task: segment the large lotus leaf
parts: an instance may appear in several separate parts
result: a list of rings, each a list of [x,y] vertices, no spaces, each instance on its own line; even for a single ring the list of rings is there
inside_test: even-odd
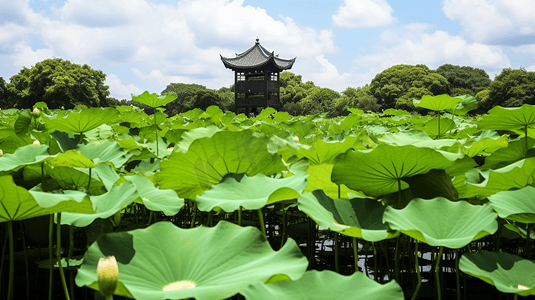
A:
[[[8,171],[13,170],[15,171],[25,166],[43,161],[50,157],[48,153],[48,147],[45,145],[28,145],[19,148],[12,154],[5,154],[2,156],[0,156],[0,171]]]
[[[76,149],[79,141],[80,141],[80,135],[72,134],[73,133],[68,134],[60,131],[55,131],[49,134],[57,143],[59,148],[60,148],[61,152],[67,152],[65,151]]]
[[[395,281],[391,281],[383,285],[369,278],[361,272],[356,272],[349,276],[344,276],[329,270],[322,271],[312,270],[305,273],[300,279],[293,281],[282,281],[269,284],[261,284],[251,285],[240,293],[248,300],[270,300],[274,299],[283,300],[305,299],[310,300],[322,300],[327,299],[334,300],[359,299],[366,300],[375,299],[379,300],[398,299],[404,299],[402,288]]]
[[[535,197],[535,187],[529,186],[516,190],[501,191],[487,198],[488,199],[496,212],[502,218],[524,223],[535,223],[535,203],[533,200]]]
[[[364,192],[367,195],[378,197],[396,192],[409,187],[407,183],[403,181],[403,178],[426,173],[432,169],[445,169],[455,164],[456,160],[463,157],[452,153],[442,152],[433,149],[416,147],[411,145],[401,146],[394,146],[385,144],[381,144],[373,149],[360,151],[348,152],[343,159],[337,162],[334,166],[332,174],[332,181],[338,184],[344,184],[351,189]]]
[[[84,256],[84,262],[80,268],[76,277],[76,285],[98,289],[96,268],[100,257],[114,255],[118,263],[118,289],[114,292],[119,295],[130,295],[137,299],[152,300],[195,298],[200,300],[223,299],[233,296],[251,284],[262,284],[275,275],[284,274],[291,279],[297,279],[304,274],[308,263],[294,241],[289,239],[279,252],[274,252],[268,242],[256,228],[238,226],[222,220],[215,227],[209,228],[203,226],[191,229],[179,228],[168,222],[158,222],[144,229],[106,234],[93,243]]]
[[[467,177],[465,187],[462,193],[460,189],[460,198],[469,198],[477,196],[481,198],[485,198],[498,192],[508,190],[512,188],[522,188],[534,182],[535,161],[535,157],[532,158],[524,159],[502,168],[495,170],[487,170],[483,171],[475,169],[484,180],[481,182],[474,182]]]
[[[356,192],[346,187],[344,184],[339,186],[331,181],[332,172],[334,165],[332,164],[321,164],[317,165],[310,165],[307,170],[308,177],[307,178],[308,184],[304,192],[311,192],[317,190],[323,190],[329,197],[334,198],[338,198],[338,192],[340,192],[340,196],[345,197],[351,192]]]
[[[465,144],[463,151],[467,156],[472,157],[479,155],[489,154],[494,152],[502,148],[508,147],[508,135],[500,135],[494,131],[483,131],[480,136],[474,139],[471,143]]]
[[[356,237],[373,242],[395,237],[399,235],[399,232],[389,230],[388,226],[382,222],[382,217],[386,207],[376,200],[364,198],[344,199],[333,199],[329,197],[320,189],[311,193],[302,194],[298,199],[298,208],[309,216],[321,227],[325,227],[348,236]]]
[[[224,131],[215,133],[212,137],[194,140],[186,153],[173,152],[169,158],[161,162],[161,171],[154,176],[162,189],[172,189],[178,192],[179,197],[193,199],[204,190],[208,190],[211,186],[220,182],[226,174],[233,173],[237,174],[245,173],[251,177],[259,173],[270,175],[277,173],[285,169],[280,156],[272,154],[267,151],[268,138],[249,130],[236,132]]]
[[[467,253],[462,256],[459,262],[459,267],[463,272],[480,279],[494,286],[500,291],[506,293],[515,293],[522,296],[535,295],[535,261],[525,259],[519,256],[503,252],[495,252],[483,251],[479,253]]]
[[[433,148],[439,150],[443,150],[452,147],[454,144],[459,142],[459,140],[453,139],[446,139],[434,140],[429,137],[424,131],[416,130],[409,130],[407,131],[401,131],[396,133],[380,136],[382,137],[377,138],[382,142],[389,144],[401,146],[406,145],[413,145],[417,147],[422,147]]]
[[[56,157],[49,160],[49,164],[53,166],[75,167],[82,168],[92,168],[96,165],[79,150],[69,150],[64,153],[59,153]]]
[[[38,204],[43,208],[52,208],[56,209],[56,212],[87,213],[94,213],[93,206],[86,193],[85,192],[68,190],[49,192],[44,192],[36,188],[29,190],[29,192]]]
[[[508,147],[499,149],[494,152],[489,156],[485,158],[485,163],[482,168],[488,168],[493,169],[500,168],[524,158],[534,156],[535,153],[531,153],[530,149],[532,149],[535,144],[535,139],[529,138],[526,144],[526,139],[522,138],[514,141],[511,141],[508,145]]]
[[[98,176],[98,175],[92,172],[91,177],[91,182],[89,179],[89,169],[85,168],[74,168],[62,166],[55,167],[46,164],[44,168],[46,173],[56,180],[63,189],[70,190],[77,190],[83,188],[87,189],[90,183],[90,188],[89,190],[90,194],[98,194],[100,190],[104,187],[103,183]]]
[[[445,110],[449,112],[456,115],[464,115],[470,111],[478,108],[477,100],[476,98],[470,95],[462,95],[460,96],[456,96],[456,98],[461,98],[462,102],[458,104],[455,108],[447,110]]]
[[[345,153],[348,149],[362,150],[366,149],[365,145],[363,144],[362,139],[358,136],[348,136],[342,141],[327,141],[319,139],[314,141],[311,148],[306,147],[294,148],[296,153],[292,153],[299,158],[305,157],[309,160],[311,164],[333,163],[333,160],[339,155]]]
[[[120,179],[120,177],[114,169],[108,164],[106,164],[102,163],[104,164],[99,164],[93,169],[93,173],[95,173],[100,179],[108,191],[109,190],[110,190],[113,185]]]
[[[431,246],[442,246],[454,249],[457,249],[465,246],[472,241],[496,232],[498,228],[498,224],[496,220],[497,216],[490,205],[486,204],[481,206],[472,205],[465,201],[453,202],[441,197],[438,197],[430,200],[426,200],[418,198],[413,199],[404,209],[398,210],[387,207],[383,217],[383,222],[387,222],[392,229],[399,230],[403,233]]]
[[[436,111],[441,111],[448,110],[454,108],[464,100],[456,97],[452,97],[446,94],[441,95],[434,96],[426,95],[422,96],[421,100],[413,99],[413,105],[416,107],[420,107],[425,108]]]
[[[85,156],[93,160],[97,164],[100,162],[109,162],[113,164],[115,168],[120,168],[127,160],[126,156],[126,152],[122,150],[118,143],[115,141],[104,141],[102,142],[93,142],[83,145],[79,145],[79,149]]]
[[[262,174],[258,174],[249,178],[245,173],[233,176],[228,176],[220,183],[212,186],[212,188],[196,198],[198,209],[202,211],[210,211],[215,208],[224,210],[226,212],[232,212],[242,207],[247,210],[260,209],[266,205],[285,200],[296,199],[307,186],[306,178],[306,174],[300,174],[285,178],[277,179],[268,177]]]
[[[496,106],[487,112],[489,113],[483,116],[481,121],[477,122],[477,124],[480,130],[511,130],[533,126],[535,123],[535,106],[531,105],[525,104],[520,107],[510,108],[505,108],[500,106]]]
[[[52,117],[42,114],[42,118],[48,131],[53,132],[57,130],[67,133],[76,133],[80,134],[93,129],[116,118],[120,114],[118,110],[114,108],[108,107],[106,108],[93,108],[83,109],[79,111],[72,111],[63,117],[61,115]]]
[[[98,196],[92,196],[90,199],[93,204],[94,213],[89,214],[83,213],[62,213],[61,224],[72,225],[79,227],[84,227],[92,223],[95,219],[100,218],[104,219],[113,215],[134,201],[139,195],[133,183],[129,182],[125,182],[118,186],[114,186],[105,194]]]
[[[175,191],[169,190],[163,190],[156,188],[150,180],[143,176],[126,176],[125,180],[132,182],[135,186],[143,203],[149,210],[156,211],[162,211],[167,216],[175,216],[184,204],[184,199],[178,197]]]
[[[210,126],[208,127],[204,127],[193,129],[183,133],[181,136],[181,139],[179,143],[175,145],[174,151],[185,152],[189,149],[190,145],[196,140],[202,138],[211,137],[218,132],[222,130],[215,126]]]
[[[136,96],[137,95],[132,94],[132,100],[146,105],[153,108],[161,107],[173,101],[178,97],[175,93],[167,93],[164,95],[159,96],[158,97],[156,93],[149,94],[149,93],[150,92],[146,91],[141,94]]]
[[[456,128],[456,124],[450,119],[446,118],[434,118],[426,122],[424,127],[420,127],[417,129],[420,129],[427,133],[429,137],[433,138],[442,137],[440,138],[445,137],[448,132],[449,131],[455,128]]]
[[[318,127],[316,123],[310,120],[303,121],[297,120],[295,121],[291,121],[287,123],[282,123],[281,126],[289,131],[293,133],[302,141],[304,141],[306,137],[314,133],[318,130]]]
[[[13,153],[20,148],[32,143],[33,141],[27,136],[17,135],[12,128],[5,128],[0,131],[0,147],[4,154]]]
[[[23,188],[15,185],[10,175],[0,176],[0,222],[22,220],[60,212],[69,211],[92,212],[91,205],[87,205],[87,199],[77,194],[63,194],[41,193],[30,192]],[[40,203],[44,204],[41,207]],[[40,202],[36,201],[37,198]]]

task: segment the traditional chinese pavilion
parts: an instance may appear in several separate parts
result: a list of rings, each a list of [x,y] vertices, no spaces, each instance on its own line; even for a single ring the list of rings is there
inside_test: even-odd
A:
[[[280,108],[279,90],[280,86],[279,77],[279,73],[284,70],[289,70],[293,65],[296,58],[290,59],[282,59],[262,46],[257,38],[255,44],[247,50],[231,58],[221,56],[221,59],[226,68],[231,69],[235,72],[235,105],[236,113],[242,108],[249,109],[263,107],[261,108],[269,107]]]

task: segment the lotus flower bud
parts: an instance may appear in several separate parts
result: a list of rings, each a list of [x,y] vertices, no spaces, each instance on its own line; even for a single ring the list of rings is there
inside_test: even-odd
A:
[[[0,156],[3,156],[3,152],[0,148]]]
[[[61,109],[64,110],[65,109],[64,106],[61,106]]]
[[[98,285],[100,293],[105,297],[109,297],[113,295],[117,286],[118,278],[118,265],[115,256],[109,256],[105,258],[101,257],[98,262],[97,269]]]
[[[40,145],[40,144],[39,140],[35,140],[33,143],[33,145],[37,145],[35,146],[39,145]]]
[[[296,136],[294,136],[293,139],[294,141],[299,142],[299,138]]]
[[[39,118],[40,114],[40,110],[38,108],[34,108],[31,114],[33,118]]]

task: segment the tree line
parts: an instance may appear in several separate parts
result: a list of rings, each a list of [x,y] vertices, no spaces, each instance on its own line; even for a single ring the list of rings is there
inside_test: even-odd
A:
[[[280,74],[280,92],[281,110],[286,111],[293,115],[302,115],[325,113],[331,117],[348,115],[348,108],[357,108],[367,111],[377,112],[390,108],[396,108],[414,112],[420,111],[412,105],[412,98],[420,99],[423,95],[434,95],[447,94],[451,96],[474,95],[478,102],[478,108],[474,113],[484,113],[495,106],[512,107],[527,104],[535,105],[535,72],[528,71],[523,68],[517,69],[506,68],[492,80],[484,70],[467,66],[445,64],[433,70],[424,65],[411,65],[399,64],[391,67],[377,74],[370,83],[360,87],[349,87],[340,93],[329,88],[317,86],[311,81],[303,82],[301,75],[286,71]],[[100,107],[124,105],[140,105],[127,99],[120,100],[110,97],[109,87],[104,84],[107,75],[86,65],[79,65],[60,58],[42,60],[31,68],[23,67],[18,74],[11,77],[9,84],[0,76],[0,109],[13,108],[26,109],[41,101],[47,103],[48,107],[53,109],[58,108],[71,109],[78,105],[84,105],[90,107]],[[171,92],[177,94],[177,99],[166,106],[166,113],[171,116],[196,108],[205,109],[214,104],[225,110],[234,111],[234,86],[210,89],[198,84],[170,83],[160,94]],[[151,113],[151,108],[143,107]]]

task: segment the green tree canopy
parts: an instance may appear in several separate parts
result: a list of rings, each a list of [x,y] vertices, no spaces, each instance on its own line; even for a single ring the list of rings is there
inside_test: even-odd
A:
[[[12,106],[20,109],[25,108],[30,108],[37,102],[45,102],[49,108],[58,108],[63,107],[67,109],[73,108],[77,105],[81,104],[91,107],[108,106],[107,99],[109,95],[108,86],[103,84],[107,76],[102,71],[93,69],[86,64],[82,66],[60,58],[46,59],[31,68],[24,67],[20,72],[10,78],[10,82],[7,86],[8,94],[8,101]]]
[[[7,84],[3,78],[1,76],[0,79],[0,108],[6,107],[8,106],[8,102],[7,95],[8,97],[7,88]]]
[[[334,110],[337,99],[340,98],[340,94],[332,89],[326,88],[315,88],[305,99],[301,100],[304,115],[312,114],[321,113],[327,112],[330,117],[334,116],[335,112]]]
[[[457,96],[467,94],[474,96],[479,92],[488,88],[491,81],[487,73],[483,69],[475,68],[468,66],[461,66],[448,64],[444,64],[437,68],[436,72],[446,78],[450,84],[450,96]]]
[[[489,97],[483,108],[485,112],[497,105],[505,107],[518,107],[526,104],[535,105],[535,72],[526,71],[525,69],[517,69],[505,68],[499,75],[494,78],[489,87]]]
[[[209,89],[202,85],[196,84],[174,83],[170,83],[161,94],[165,94],[171,92],[177,94],[177,100],[166,105],[167,113],[173,115],[188,111],[194,108],[199,108],[204,110],[211,105],[217,105],[224,111],[233,109],[234,105],[234,94],[231,90],[231,88],[222,88],[218,90]]]
[[[425,95],[436,95],[449,93],[450,85],[448,81],[441,75],[432,71],[426,65],[408,65],[400,64],[389,68],[376,75],[370,85],[370,93],[377,98],[379,104],[381,104],[383,109],[394,108],[399,108],[409,110],[414,110],[412,103],[413,97],[418,99]]]
[[[342,96],[336,101],[334,111],[337,116],[343,116],[349,114],[348,108],[356,108],[360,109],[364,111],[370,111],[377,112],[382,107],[377,103],[377,99],[371,94],[369,84],[364,86],[355,88],[351,87],[346,88],[342,93]]]

